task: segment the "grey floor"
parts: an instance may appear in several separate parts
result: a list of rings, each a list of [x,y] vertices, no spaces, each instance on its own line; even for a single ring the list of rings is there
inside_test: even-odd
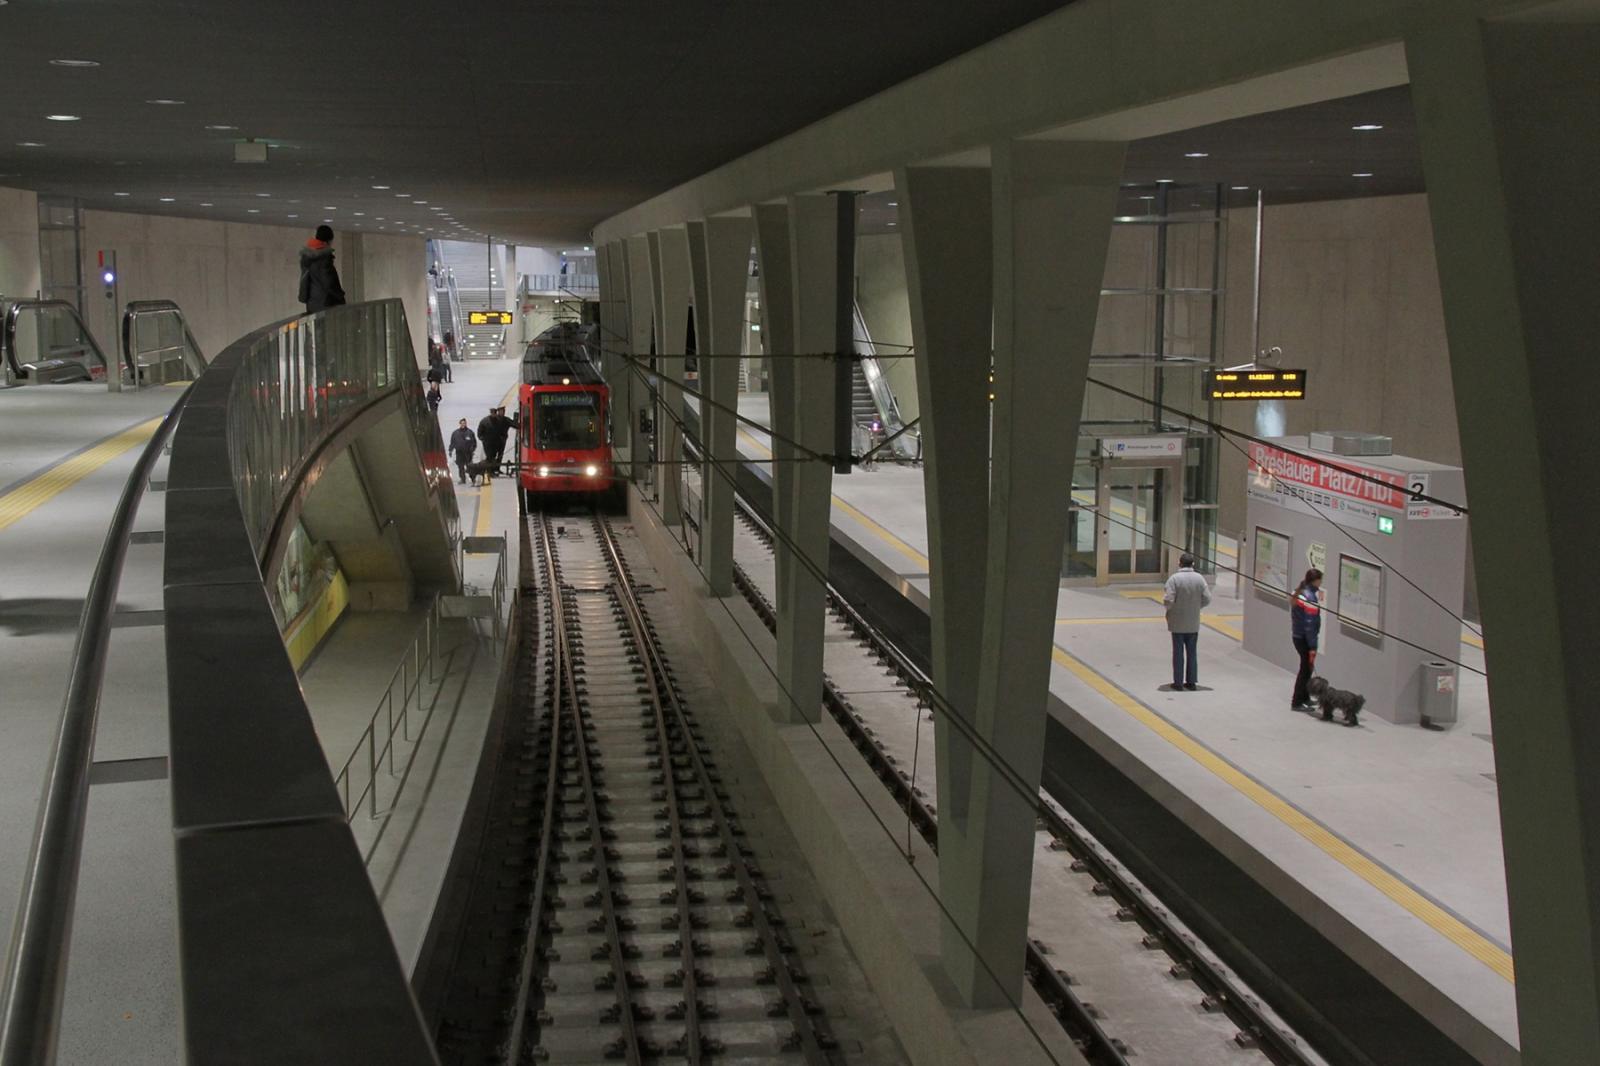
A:
[[[1050,691],[1082,721],[1214,818],[1261,864],[1333,909],[1399,963],[1513,1046],[1517,1043],[1515,988],[1508,976],[1509,934],[1486,677],[1462,671],[1458,723],[1447,732],[1429,732],[1365,715],[1358,730],[1332,726],[1286,709],[1293,676],[1240,648],[1242,605],[1224,578],[1200,639],[1201,692],[1175,693],[1162,689],[1170,677],[1170,648],[1153,588],[1061,588]],[[921,469],[885,465],[833,479],[833,525],[923,596],[927,596],[927,536]],[[768,457],[768,435],[741,425],[739,448],[752,458]],[[1478,670],[1485,668],[1481,643],[1464,630],[1459,659]],[[767,395],[744,394],[740,413],[765,424]]]

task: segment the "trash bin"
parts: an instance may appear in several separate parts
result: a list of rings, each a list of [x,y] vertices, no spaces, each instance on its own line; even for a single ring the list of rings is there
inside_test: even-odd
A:
[[[1423,664],[1420,698],[1421,721],[1424,727],[1443,728],[1454,724],[1457,719],[1457,669],[1454,664],[1441,661],[1428,661]]]

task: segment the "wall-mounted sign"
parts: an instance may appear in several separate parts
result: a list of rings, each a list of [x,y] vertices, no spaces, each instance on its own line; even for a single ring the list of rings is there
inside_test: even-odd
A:
[[[1381,636],[1383,585],[1383,567],[1348,555],[1341,555],[1339,570],[1339,616],[1341,623],[1370,631]]]
[[[1254,557],[1252,577],[1258,589],[1280,595],[1288,595],[1290,590],[1289,570],[1291,554],[1291,539],[1286,535],[1257,525],[1255,529]]]
[[[468,311],[468,324],[473,326],[492,325],[508,326],[512,324],[512,313],[508,311]]]
[[[1327,546],[1322,543],[1314,542],[1308,545],[1306,553],[1307,562],[1310,567],[1319,570],[1325,571],[1327,563]]]
[[[1180,434],[1150,435],[1122,438],[1102,438],[1099,442],[1099,455],[1114,459],[1142,459],[1165,458],[1181,459],[1184,454],[1185,435]]]
[[[1312,510],[1340,525],[1369,529],[1376,528],[1379,514],[1394,518],[1408,513],[1417,495],[1429,492],[1429,476],[1426,472],[1408,473],[1371,467],[1341,458],[1337,466],[1258,442],[1248,444],[1247,494],[1285,506],[1291,498],[1302,501],[1303,509]]]
[[[1204,374],[1204,386],[1206,397],[1211,400],[1300,400],[1306,397],[1306,371],[1301,369],[1252,369],[1248,370],[1207,370]]]

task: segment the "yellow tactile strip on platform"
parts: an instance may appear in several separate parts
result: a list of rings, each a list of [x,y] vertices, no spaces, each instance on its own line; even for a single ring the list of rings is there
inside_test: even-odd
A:
[[[0,530],[8,528],[81,480],[128,451],[149,440],[161,423],[164,415],[147,420],[104,440],[26,480],[0,497]]]

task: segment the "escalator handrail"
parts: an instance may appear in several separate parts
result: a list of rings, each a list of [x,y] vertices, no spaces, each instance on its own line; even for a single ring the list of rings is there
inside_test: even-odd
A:
[[[63,310],[70,314],[87,346],[100,361],[102,367],[109,375],[111,364],[84,323],[77,306],[68,301],[59,299],[22,299],[11,302],[6,312],[2,347],[7,361],[13,374],[19,378],[25,375],[17,360],[15,340],[17,320],[24,311]]]
[[[89,780],[109,642],[120,580],[138,507],[156,462],[194,389],[188,386],[148,441],[125,485],[113,514],[82,609],[67,688],[47,772],[6,963],[4,991],[0,996],[0,1066],[46,1066],[53,1061],[59,1034],[67,965],[89,794]]]
[[[136,384],[138,380],[134,353],[132,349],[132,327],[137,318],[146,315],[169,313],[176,314],[182,329],[185,342],[194,353],[199,365],[188,368],[196,376],[204,369],[206,361],[203,353],[187,324],[187,320],[178,304],[170,300],[131,301],[125,306],[121,326],[121,346],[124,363]]]

